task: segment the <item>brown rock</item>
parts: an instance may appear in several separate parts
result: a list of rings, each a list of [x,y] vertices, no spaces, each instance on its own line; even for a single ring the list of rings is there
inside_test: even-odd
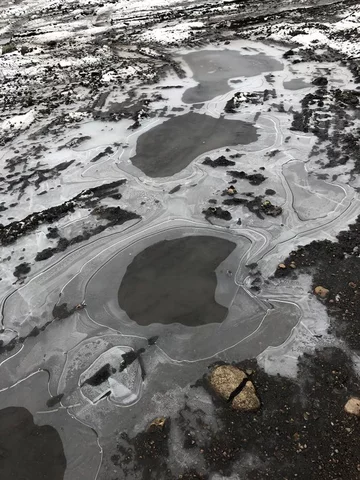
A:
[[[232,402],[232,407],[237,410],[248,411],[254,411],[260,408],[260,402],[256,394],[255,388],[253,384],[248,378],[245,372],[234,366],[230,365],[223,365],[215,368],[212,372],[210,378],[210,383],[212,387],[220,396],[227,401],[240,385],[243,381],[247,380],[242,390],[234,398]]]
[[[251,381],[247,381],[247,382],[241,392],[234,398],[232,403],[232,407],[237,410],[248,411],[254,411],[260,409],[260,401],[256,394],[255,387]]]
[[[326,298],[329,293],[329,290],[321,286],[317,286],[314,290],[315,294],[321,298]]]
[[[163,430],[165,426],[166,422],[167,419],[164,417],[157,417],[159,418],[155,418],[150,424],[149,427],[149,431]]]
[[[281,262],[278,266],[278,268],[282,269],[286,269],[286,265],[282,263]]]
[[[212,372],[210,378],[210,383],[213,389],[222,397],[226,400],[228,400],[230,396],[243,380],[247,378],[246,374],[238,368],[231,365],[223,365],[215,368]]]
[[[344,408],[346,413],[354,415],[360,417],[360,398],[357,398],[353,397],[349,399]]]

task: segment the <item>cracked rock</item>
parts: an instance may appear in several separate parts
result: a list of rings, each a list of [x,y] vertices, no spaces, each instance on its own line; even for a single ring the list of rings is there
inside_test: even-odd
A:
[[[248,378],[245,372],[234,366],[230,365],[222,365],[213,370],[210,377],[210,383],[215,392],[219,394],[224,399],[231,403],[233,409],[244,411],[254,411],[260,408],[260,401],[256,394],[255,388],[252,382]]]
[[[247,377],[247,376],[243,371],[238,368],[231,365],[223,365],[215,368],[212,372],[210,378],[210,383],[212,387],[220,396],[226,400],[229,400],[231,395],[238,387]]]
[[[251,381],[247,381],[245,385],[239,394],[235,396],[232,403],[232,407],[237,410],[248,411],[254,411],[260,409],[260,401],[256,394],[255,387]]]

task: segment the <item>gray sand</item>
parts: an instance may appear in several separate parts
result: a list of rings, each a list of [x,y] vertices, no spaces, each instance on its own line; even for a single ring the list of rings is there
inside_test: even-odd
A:
[[[227,240],[215,237],[205,236],[189,236],[178,239],[158,242],[139,253],[128,267],[121,284],[118,295],[119,306],[125,310],[129,317],[141,325],[148,325],[154,323],[161,323],[166,324],[179,323],[189,326],[195,326],[223,321],[227,315],[228,309],[218,304],[214,297],[217,281],[215,270],[230,254],[235,249],[236,244]]]
[[[137,141],[136,154],[131,160],[133,164],[151,178],[172,176],[188,166],[197,156],[217,148],[228,146],[245,145],[256,141],[258,137],[254,124],[237,120],[227,120],[221,117],[217,119],[207,115],[190,112],[189,113],[172,118],[141,135]]]
[[[243,55],[239,52],[234,50],[222,50],[218,51],[206,50],[202,50],[184,55],[183,58],[189,66],[194,74],[194,79],[200,84],[185,91],[182,98],[185,103],[193,103],[207,101],[219,95],[224,94],[230,90],[228,80],[239,76],[249,77],[258,75],[264,72],[278,71],[284,69],[283,64],[276,60],[263,54],[249,55]]]
[[[297,90],[310,87],[311,85],[307,83],[302,79],[304,78],[297,78],[289,81],[284,81],[283,84],[284,88],[290,90]]]

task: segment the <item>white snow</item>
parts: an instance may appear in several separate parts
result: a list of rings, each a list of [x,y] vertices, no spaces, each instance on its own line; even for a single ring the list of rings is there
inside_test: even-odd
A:
[[[201,22],[183,22],[183,23],[171,25],[164,27],[158,27],[148,31],[143,34],[139,37],[147,41],[153,41],[165,44],[176,43],[174,42],[182,41],[189,37],[192,30],[195,29],[200,29],[205,25]]]
[[[24,130],[30,126],[33,122],[35,119],[35,110],[33,109],[26,113],[26,114],[14,116],[9,119],[6,119],[2,124],[1,129],[4,133],[5,132],[12,130]]]

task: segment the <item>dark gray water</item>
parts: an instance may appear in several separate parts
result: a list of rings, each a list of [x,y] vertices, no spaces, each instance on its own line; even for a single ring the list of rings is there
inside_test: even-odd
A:
[[[302,79],[304,78],[297,78],[289,81],[284,81],[283,84],[284,88],[290,90],[297,90],[310,87],[311,85],[307,83]]]
[[[120,307],[125,310],[129,317],[141,325],[148,325],[154,323],[161,323],[165,324],[180,323],[189,326],[195,326],[223,321],[229,310],[216,302],[214,297],[217,281],[215,270],[230,254],[236,247],[235,243],[221,238],[206,236],[189,236],[178,239],[159,242],[147,248],[137,255],[128,267],[121,284],[118,294],[118,299]]]
[[[229,120],[222,118],[214,118],[210,116],[191,112],[186,114],[174,117],[142,134],[137,141],[136,154],[131,160],[133,164],[149,177],[163,177],[172,176],[188,166],[197,156],[217,148],[228,146],[245,145],[256,141],[258,137],[257,130],[253,124],[237,120]]]
[[[207,50],[202,50],[184,55],[183,58],[189,66],[194,74],[194,79],[200,84],[185,91],[182,98],[183,102],[188,103],[194,103],[207,101],[219,95],[224,94],[230,90],[228,83],[229,79],[241,76],[249,77],[258,75],[264,72],[269,72],[283,70],[283,64],[277,60],[264,54],[248,55],[243,55],[239,52],[234,50],[221,50],[217,51]]]
[[[42,479],[63,480],[66,467],[66,460],[61,439],[57,431],[52,427],[47,425],[43,426],[38,426],[34,423],[32,414],[27,409],[19,407],[10,407],[0,410],[0,478],[3,480],[38,480]]]

